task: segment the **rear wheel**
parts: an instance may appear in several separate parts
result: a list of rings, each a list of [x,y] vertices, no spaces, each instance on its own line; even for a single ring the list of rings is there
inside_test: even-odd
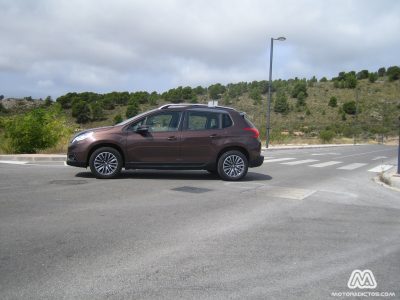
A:
[[[96,177],[96,178],[105,179],[113,178],[117,177],[120,173],[122,166],[122,158],[120,153],[116,149],[109,147],[102,147],[93,152],[90,158],[89,163],[91,171]]]
[[[240,180],[247,174],[248,168],[248,161],[245,155],[242,152],[235,150],[225,152],[221,155],[218,161],[218,173],[223,180],[232,181]]]

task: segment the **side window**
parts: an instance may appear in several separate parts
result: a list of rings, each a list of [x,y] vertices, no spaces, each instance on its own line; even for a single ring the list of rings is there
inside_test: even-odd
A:
[[[175,111],[171,111],[167,112],[164,112],[151,115],[141,120],[130,125],[129,129],[135,132],[138,127],[143,125],[148,126],[150,132],[158,132],[177,131],[179,126],[180,116],[181,118],[181,112]]]
[[[187,129],[190,130],[203,130],[218,129],[220,128],[219,123],[219,114],[211,112],[192,111],[188,111]]]
[[[222,114],[222,128],[226,128],[232,126],[233,124],[233,122],[230,116],[228,115],[230,114]]]

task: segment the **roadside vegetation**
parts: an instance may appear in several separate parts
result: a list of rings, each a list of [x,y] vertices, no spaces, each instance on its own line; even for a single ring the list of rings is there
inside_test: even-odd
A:
[[[0,95],[0,153],[65,152],[70,136],[77,130],[100,126],[113,125],[139,113],[166,103],[206,103],[210,100],[218,100],[219,105],[231,106],[248,114],[260,131],[261,137],[265,137],[265,129],[268,85],[267,81],[233,83],[225,85],[219,83],[206,87],[177,87],[162,93],[142,91],[130,92],[114,92],[103,94],[88,92],[79,93],[73,92],[61,96],[54,101],[49,97],[40,101],[27,97],[15,101],[14,105],[7,107],[4,96]],[[351,142],[354,138],[358,141],[380,141],[398,134],[400,107],[400,67],[393,66],[388,68],[383,67],[373,73],[368,70],[341,72],[334,78],[297,78],[286,80],[274,80],[272,87],[271,120],[271,144],[290,143],[314,143]]]

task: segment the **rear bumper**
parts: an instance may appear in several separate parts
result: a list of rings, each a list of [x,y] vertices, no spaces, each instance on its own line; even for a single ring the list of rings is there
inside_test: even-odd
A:
[[[261,166],[263,164],[264,160],[264,156],[260,155],[260,156],[254,159],[249,162],[249,166],[250,168],[257,167]]]

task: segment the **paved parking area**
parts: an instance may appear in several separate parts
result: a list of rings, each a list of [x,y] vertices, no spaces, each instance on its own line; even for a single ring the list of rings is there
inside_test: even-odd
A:
[[[60,163],[28,163],[16,165],[0,162],[0,298],[5,299],[79,298],[190,299],[252,298],[259,299],[329,299],[332,293],[348,291],[347,282],[353,269],[371,269],[378,284],[376,291],[400,293],[398,282],[400,274],[400,201],[397,193],[377,185],[370,179],[378,172],[396,163],[397,148],[378,145],[334,148],[266,151],[266,161],[262,167],[251,169],[245,180],[238,182],[224,182],[204,171],[126,171],[116,180],[96,180],[87,170],[68,167]]]

